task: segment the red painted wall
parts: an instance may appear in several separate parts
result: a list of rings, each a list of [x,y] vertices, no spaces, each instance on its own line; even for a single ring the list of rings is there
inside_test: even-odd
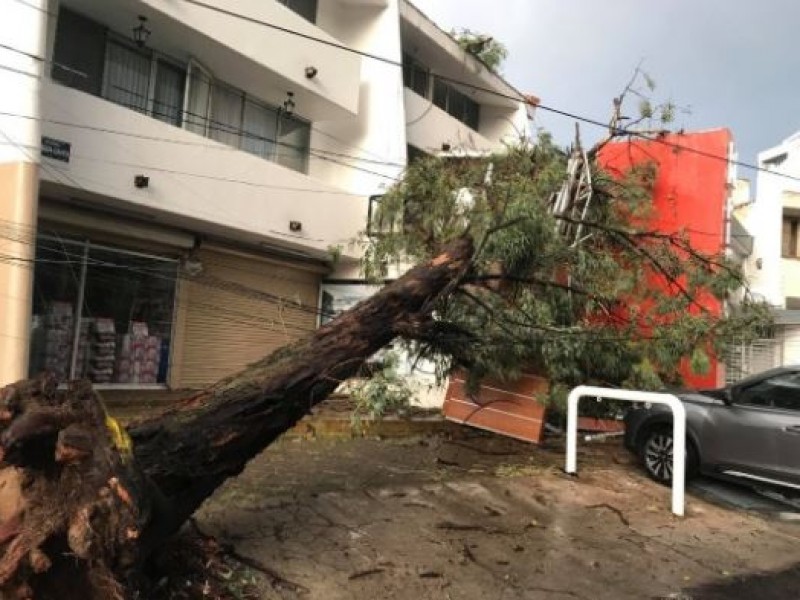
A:
[[[665,233],[686,232],[693,247],[705,253],[718,253],[725,250],[725,210],[728,194],[727,181],[728,163],[715,157],[727,157],[733,139],[728,129],[718,129],[703,132],[665,135],[656,140],[634,140],[609,143],[602,149],[598,158],[600,164],[612,175],[620,176],[634,164],[649,161],[655,162],[658,168],[653,197],[654,217],[650,227]],[[712,361],[711,370],[705,375],[693,375],[686,363],[681,370],[688,385],[695,388],[713,388],[721,383],[721,369],[717,361]],[[703,304],[716,314],[721,314],[723,305],[717,300],[710,297],[704,299]]]

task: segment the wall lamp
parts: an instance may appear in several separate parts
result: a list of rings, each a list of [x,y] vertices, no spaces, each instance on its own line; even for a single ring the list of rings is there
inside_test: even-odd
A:
[[[296,233],[301,231],[302,229],[302,222],[293,220],[289,222],[289,228],[291,232],[295,232]]]
[[[307,66],[305,69],[305,74],[306,78],[311,79],[313,79],[318,74],[318,70],[316,67],[312,66]]]
[[[149,177],[141,174],[139,174],[134,176],[134,187],[141,189],[149,187]]]
[[[292,116],[294,112],[296,105],[294,98],[294,92],[288,91],[286,101],[285,99],[283,103],[283,111],[286,116]]]
[[[147,18],[139,14],[138,19],[140,24],[132,29],[134,41],[139,48],[143,47],[148,40],[152,32],[146,26]]]

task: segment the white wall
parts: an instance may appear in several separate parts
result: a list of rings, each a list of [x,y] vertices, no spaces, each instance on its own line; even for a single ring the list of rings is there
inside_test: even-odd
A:
[[[406,161],[405,119],[404,115],[402,73],[399,66],[365,57],[362,61],[361,78],[358,86],[359,100],[359,114],[347,120],[316,122],[312,131],[311,145],[323,154],[328,151],[329,160],[316,160],[310,170],[311,175],[354,192],[367,195],[379,194],[396,181],[403,169]],[[341,4],[335,0],[321,0],[319,4],[318,22],[321,27],[353,48],[398,63],[401,58],[398,0],[386,0],[385,6],[373,6],[361,4]]]
[[[750,283],[752,291],[762,296],[771,304],[783,307],[785,300],[782,278],[781,239],[782,225],[783,199],[784,192],[800,192],[800,184],[784,177],[771,173],[760,171],[757,180],[757,193],[755,201],[744,217],[744,224],[754,237],[754,251],[748,262],[748,271],[751,275]],[[786,152],[788,158],[777,167],[766,167],[771,170],[800,177],[800,138],[795,137],[758,155],[759,165],[764,165],[764,161]],[[756,265],[758,260],[761,266]]]
[[[365,223],[367,204],[365,198],[268,161],[161,122],[99,98],[46,81],[42,94],[43,134],[72,144],[69,164],[49,159],[43,161],[42,179],[63,188],[62,194],[88,199],[94,205],[131,210],[160,222],[252,243],[265,242],[307,252],[318,257],[328,257],[328,247],[355,236]],[[137,190],[132,181],[137,173],[151,177],[149,187]],[[302,222],[302,233],[296,234],[288,230],[291,219]]]

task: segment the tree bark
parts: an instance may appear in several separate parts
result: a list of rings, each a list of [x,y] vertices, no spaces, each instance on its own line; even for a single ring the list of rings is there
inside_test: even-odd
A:
[[[356,374],[368,358],[399,335],[424,335],[436,326],[432,314],[437,299],[449,293],[468,269],[474,246],[466,237],[453,243],[431,261],[417,267],[310,336],[277,351],[185,401],[156,418],[131,425],[125,432],[106,414],[101,401],[88,384],[77,383],[62,391],[47,377],[20,382],[0,390],[0,532],[0,590],[10,598],[47,597],[54,579],[59,579],[62,598],[66,572],[81,589],[81,598],[123,598],[139,585],[143,562],[228,478],[239,474],[248,462],[329,395],[343,381]]]

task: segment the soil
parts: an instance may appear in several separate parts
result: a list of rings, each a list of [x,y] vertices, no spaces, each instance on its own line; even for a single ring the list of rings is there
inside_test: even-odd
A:
[[[768,520],[758,515],[724,508],[690,495],[685,519],[669,513],[669,490],[646,479],[619,443],[582,443],[578,478],[562,474],[563,446],[558,440],[542,448],[466,428],[455,428],[453,434],[400,440],[305,440],[300,437],[277,442],[250,464],[242,475],[222,486],[197,514],[193,532],[183,540],[183,554],[195,557],[178,570],[174,561],[162,583],[162,597],[304,599],[312,600],[391,599],[638,599],[677,598],[691,600],[796,598],[800,581],[800,524]]]

